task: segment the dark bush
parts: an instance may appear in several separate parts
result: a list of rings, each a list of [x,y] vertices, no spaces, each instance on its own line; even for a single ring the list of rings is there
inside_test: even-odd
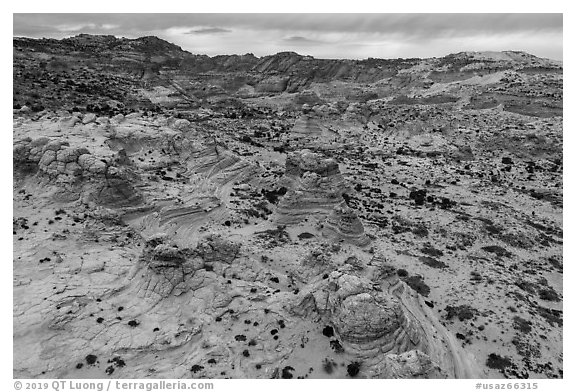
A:
[[[282,369],[281,379],[292,379],[293,377],[292,371],[296,370],[294,368],[290,366],[287,366]]]
[[[497,354],[492,353],[488,357],[486,364],[489,368],[501,370],[504,370],[505,368],[512,367],[513,364],[510,358],[506,357],[503,357]]]
[[[539,298],[543,300],[556,302],[560,302],[560,298],[558,294],[553,288],[549,287],[550,288],[545,288],[540,290],[539,293]]]
[[[323,330],[323,335],[327,337],[331,337],[334,336],[334,332],[333,327],[330,326],[326,326]]]
[[[454,307],[452,306],[448,306],[444,309],[447,313],[445,317],[448,321],[457,316],[459,320],[462,321],[473,319],[478,312],[477,309],[473,308],[468,305],[460,305]]]
[[[512,254],[508,251],[502,247],[495,245],[492,245],[488,246],[482,247],[483,250],[490,253],[493,253],[500,257],[510,257]]]
[[[90,354],[85,357],[85,359],[87,364],[91,365],[97,362],[97,356],[92,354]]]
[[[518,330],[524,333],[529,333],[532,329],[531,325],[533,324],[529,321],[524,319],[518,316],[515,316],[513,320],[514,322],[513,327]]]
[[[204,367],[200,365],[196,364],[192,366],[191,369],[192,372],[195,373],[204,369]]]
[[[353,362],[347,366],[347,372],[350,377],[354,377],[358,375],[360,370],[360,364],[357,362]]]
[[[408,286],[409,286],[421,295],[426,297],[429,295],[430,291],[430,287],[425,284],[424,280],[421,276],[417,275],[418,276],[412,276],[408,277],[404,280]]]
[[[404,269],[398,269],[397,272],[398,276],[401,277],[406,277],[410,274]]]
[[[418,260],[430,267],[439,269],[446,268],[449,266],[443,262],[436,259],[432,257],[426,256],[421,256]]]

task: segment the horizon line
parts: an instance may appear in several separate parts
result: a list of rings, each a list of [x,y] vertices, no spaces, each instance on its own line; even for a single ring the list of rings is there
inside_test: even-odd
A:
[[[22,38],[36,40],[41,40],[43,39],[59,41],[66,39],[82,36],[105,37],[113,37],[117,39],[137,40],[143,38],[152,37],[163,41],[180,48],[183,51],[193,55],[206,56],[210,58],[221,56],[242,56],[251,55],[259,59],[284,53],[292,53],[304,57],[311,57],[316,60],[355,60],[359,61],[372,60],[389,60],[434,59],[443,58],[451,55],[455,55],[465,53],[505,53],[509,52],[514,53],[523,53],[537,58],[564,63],[562,59],[557,59],[546,57],[539,57],[532,53],[522,50],[469,50],[457,52],[451,52],[442,56],[422,57],[390,57],[386,58],[382,57],[344,58],[336,57],[332,58],[320,57],[315,57],[309,54],[303,54],[290,50],[282,51],[265,55],[258,56],[250,52],[244,53],[222,53],[211,56],[205,53],[193,52],[163,38],[153,35],[144,35],[133,38],[111,34],[99,34],[83,33],[81,32],[74,35],[66,36],[61,38],[51,37],[35,37],[20,35],[13,35],[13,39]]]

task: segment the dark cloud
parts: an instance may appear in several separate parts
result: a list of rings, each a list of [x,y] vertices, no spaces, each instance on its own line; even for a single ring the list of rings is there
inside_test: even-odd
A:
[[[313,56],[348,57],[352,56],[359,57],[397,55],[403,57],[439,56],[462,50],[523,50],[541,56],[562,59],[563,14],[333,14],[288,14],[14,14],[13,35],[20,36],[59,38],[83,32],[131,37],[155,35],[173,42],[191,51],[202,51],[208,54],[241,53],[249,51],[259,55],[270,54],[279,49],[286,50],[286,46],[292,45],[291,51],[308,50]],[[355,46],[359,49],[352,51],[344,49]]]
[[[285,38],[280,42],[287,44],[312,45],[321,44],[324,42],[317,40],[311,39],[301,36],[292,36]]]
[[[227,33],[232,31],[232,30],[216,27],[211,27],[209,28],[202,28],[185,33],[186,34],[214,34]]]

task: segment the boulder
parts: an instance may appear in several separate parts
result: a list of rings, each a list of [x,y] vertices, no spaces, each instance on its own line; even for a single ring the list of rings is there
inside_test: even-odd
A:
[[[88,124],[93,122],[97,119],[96,114],[92,113],[87,113],[83,116],[82,121],[83,124]]]

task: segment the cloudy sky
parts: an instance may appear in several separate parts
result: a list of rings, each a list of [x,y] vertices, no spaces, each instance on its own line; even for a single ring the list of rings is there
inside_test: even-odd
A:
[[[91,14],[13,14],[13,36],[63,38],[81,33],[100,34],[109,34],[131,38],[149,35],[154,35],[174,43],[191,52],[211,55],[255,53],[258,57],[283,51],[292,51],[320,58],[358,58],[437,57],[461,51],[485,51],[522,50],[542,57],[563,60],[563,23],[562,14],[286,14]]]

